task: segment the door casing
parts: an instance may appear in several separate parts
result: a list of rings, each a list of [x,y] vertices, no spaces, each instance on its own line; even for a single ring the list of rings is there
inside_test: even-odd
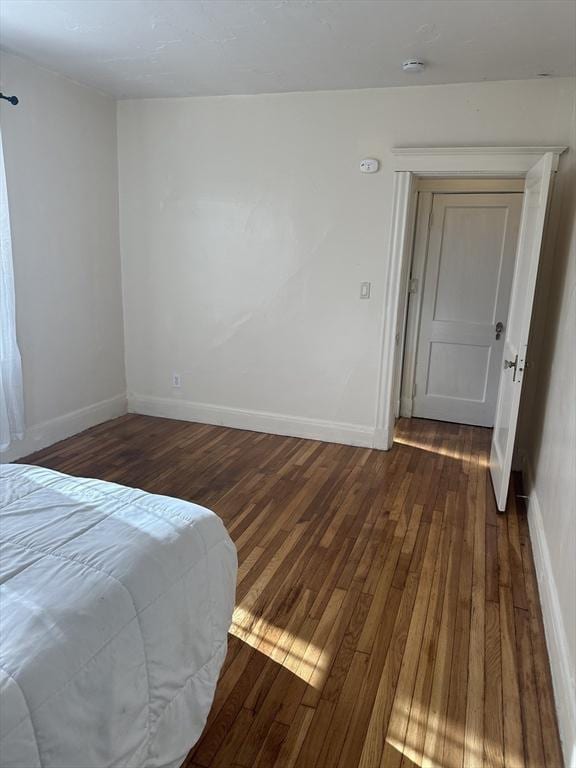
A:
[[[434,177],[461,177],[481,179],[498,177],[505,178],[524,178],[529,169],[546,153],[554,154],[553,171],[557,171],[560,156],[567,148],[563,146],[533,146],[529,147],[434,147],[396,148],[392,150],[394,161],[393,197],[389,255],[386,273],[386,293],[382,320],[378,386],[373,447],[388,451],[393,445],[395,419],[399,414],[399,399],[404,327],[405,323],[408,279],[412,250],[418,179]]]

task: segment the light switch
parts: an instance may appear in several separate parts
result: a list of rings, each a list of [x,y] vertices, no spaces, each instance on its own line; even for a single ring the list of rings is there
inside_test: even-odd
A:
[[[369,282],[361,282],[360,287],[360,298],[363,299],[370,299],[371,283]]]

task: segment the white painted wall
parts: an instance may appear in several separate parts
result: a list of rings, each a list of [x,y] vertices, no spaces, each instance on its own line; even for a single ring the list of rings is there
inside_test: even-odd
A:
[[[573,150],[565,159],[565,180],[562,191],[562,206],[549,263],[539,287],[538,301],[542,310],[537,329],[540,349],[535,359],[531,385],[530,414],[526,413],[527,433],[525,437],[529,480],[529,522],[537,569],[566,765],[576,767],[576,426],[576,156]],[[573,113],[572,146],[576,146],[576,107]]]
[[[131,407],[135,410],[370,444],[375,420],[378,354],[389,234],[392,183],[390,148],[398,145],[449,144],[565,144],[569,142],[572,80],[559,79],[446,86],[236,97],[124,101],[118,104],[121,234],[124,283],[127,376]],[[383,168],[375,175],[361,175],[357,166],[364,155],[380,158]],[[372,299],[359,300],[359,282],[372,280]],[[171,388],[172,372],[182,374],[181,390]]]
[[[17,309],[17,335],[22,356],[27,432],[23,443],[15,443],[2,459],[18,457],[122,412],[125,407],[125,388],[118,222],[116,110],[115,100],[44,70],[20,58],[1,53],[1,91],[19,96],[20,105],[15,107],[2,103],[1,119],[12,229]]]

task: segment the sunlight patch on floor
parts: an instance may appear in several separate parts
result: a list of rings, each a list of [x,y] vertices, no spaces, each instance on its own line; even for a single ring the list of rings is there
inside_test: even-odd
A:
[[[231,634],[290,671],[310,685],[319,689],[324,683],[329,664],[328,654],[304,637],[300,637],[289,630],[275,625],[260,616],[255,616],[252,612],[239,605],[235,609],[230,630]]]
[[[480,468],[486,468],[490,465],[488,459],[481,456],[474,455],[472,459],[457,451],[452,450],[443,446],[434,446],[429,443],[423,443],[412,439],[408,439],[404,437],[395,437],[393,442],[410,447],[450,458],[462,462],[468,463],[477,461]]]
[[[408,702],[406,712],[410,712],[409,717],[404,716],[390,724],[386,739],[387,744],[420,768],[455,768],[462,765],[463,759],[466,766],[484,766],[486,751],[497,753],[497,746],[482,733],[468,732],[464,723],[446,719],[432,710],[421,712],[417,702]],[[520,756],[515,764],[521,764]],[[419,741],[415,734],[421,735]]]

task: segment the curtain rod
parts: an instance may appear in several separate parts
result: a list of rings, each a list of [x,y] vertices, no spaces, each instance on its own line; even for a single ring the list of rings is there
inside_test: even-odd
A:
[[[18,98],[15,96],[7,96],[1,93],[0,94],[0,99],[2,99],[6,100],[14,106],[18,104],[19,102]]]

